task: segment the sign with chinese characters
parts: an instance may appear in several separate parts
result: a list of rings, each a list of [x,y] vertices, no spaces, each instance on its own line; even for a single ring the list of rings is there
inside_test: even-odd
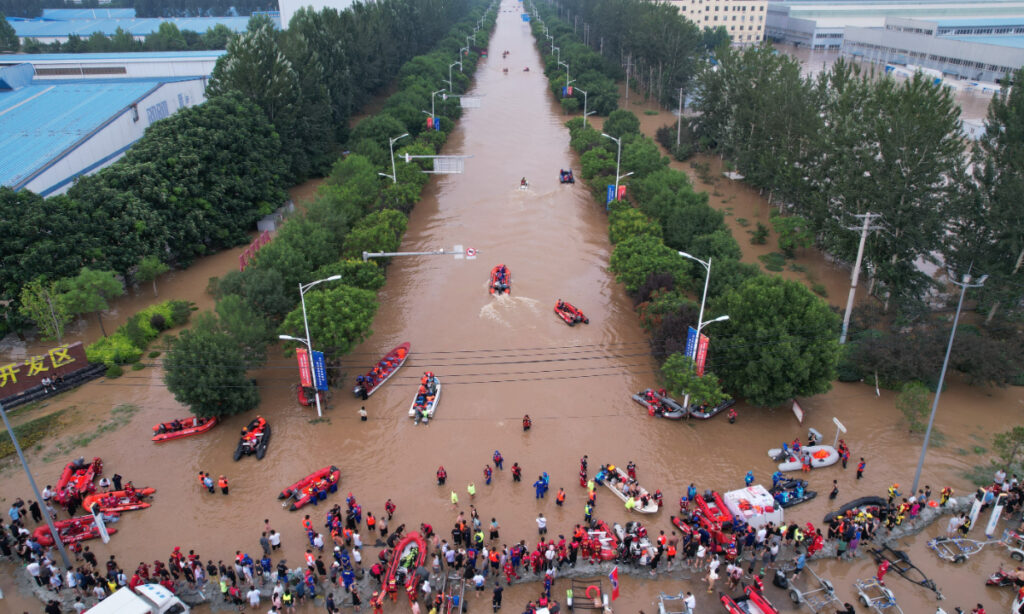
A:
[[[22,363],[0,363],[0,398],[8,398],[42,384],[44,378],[52,379],[61,377],[88,366],[84,345],[80,342],[58,346],[48,350],[42,354],[28,356]]]

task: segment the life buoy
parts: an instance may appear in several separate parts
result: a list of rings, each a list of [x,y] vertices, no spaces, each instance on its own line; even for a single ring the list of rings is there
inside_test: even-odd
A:
[[[931,507],[936,508],[934,507],[939,507],[939,505],[938,501],[932,500],[931,499],[928,503],[928,506]]]
[[[825,450],[818,450],[812,453],[812,457],[820,460],[829,457],[829,452]]]
[[[592,599],[594,598],[591,594],[591,590],[595,590],[599,596],[600,594],[600,588],[595,585],[591,585],[586,588],[585,594],[588,599]]]

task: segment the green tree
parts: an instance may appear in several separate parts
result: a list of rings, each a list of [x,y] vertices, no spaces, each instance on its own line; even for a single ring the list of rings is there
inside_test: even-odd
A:
[[[67,323],[72,319],[72,315],[68,310],[62,298],[58,282],[48,282],[41,279],[37,279],[25,285],[22,289],[20,296],[20,312],[35,323],[39,329],[43,339],[48,340],[56,339],[58,343],[63,344],[63,334]]]
[[[615,244],[632,237],[642,235],[649,235],[660,238],[662,233],[660,226],[657,222],[650,220],[640,211],[620,201],[613,201],[609,217],[609,235],[611,242]]]
[[[707,372],[702,376],[697,375],[694,360],[682,353],[676,352],[669,356],[662,365],[661,370],[669,391],[674,395],[683,396],[689,393],[691,404],[716,406],[728,397],[723,391],[718,379],[714,374]]]
[[[159,24],[157,32],[152,33],[146,36],[145,43],[145,48],[150,51],[180,51],[188,48],[185,38],[175,23],[168,21],[164,21]]]
[[[215,287],[214,297],[219,301],[230,295],[237,295],[245,299],[262,318],[276,320],[281,318],[295,306],[297,288],[286,286],[283,276],[277,269],[269,266],[249,266],[243,271],[232,271],[219,280]]]
[[[620,109],[612,112],[604,123],[603,128],[603,132],[614,137],[620,138],[626,135],[640,134],[640,123],[635,114],[630,111]],[[615,147],[614,142],[610,146]]]
[[[611,256],[609,269],[616,274],[616,280],[623,284],[627,292],[635,293],[651,274],[668,273],[678,280],[685,280],[690,269],[689,262],[680,257],[676,251],[665,246],[659,238],[649,235],[640,235],[625,239],[616,245]]]
[[[795,250],[812,246],[814,236],[806,219],[800,216],[775,216],[770,220],[777,234],[779,249],[789,258],[795,257]]]
[[[9,53],[16,53],[20,47],[20,41],[13,27],[7,20],[4,13],[0,12],[0,52]]]
[[[164,263],[157,257],[153,255],[145,256],[140,262],[135,277],[141,282],[152,282],[153,286],[154,297],[158,296],[156,280],[159,276],[169,271],[170,267]]]
[[[835,377],[839,354],[838,334],[839,318],[826,304],[799,283],[772,276],[761,275],[747,279],[739,287],[726,290],[722,295],[712,298],[709,313],[730,315],[730,320],[715,324],[709,349],[711,366],[722,377],[725,388],[759,406],[776,406],[794,397],[818,394],[829,390]]]
[[[310,335],[314,347],[323,350],[326,356],[335,361],[370,334],[370,326],[378,305],[375,294],[371,291],[340,284],[337,284],[307,293],[305,299]],[[280,333],[303,338],[305,334],[302,308],[298,307],[286,316],[279,329]]]
[[[234,32],[225,25],[219,23],[208,29],[202,36],[202,44],[205,49],[225,49],[228,43],[234,35]]]
[[[1020,456],[1024,449],[1024,427],[1020,426],[1014,426],[1011,430],[1001,433],[996,434],[993,438],[993,450],[999,457],[999,463],[1004,470],[1008,470],[1013,466],[1020,462]]]
[[[909,431],[913,433],[923,433],[927,426],[925,418],[928,412],[928,405],[930,392],[927,386],[919,382],[909,382],[904,384],[901,391],[895,398],[895,405],[903,414],[907,422]]]
[[[199,315],[192,328],[181,332],[180,337],[167,339],[169,348],[164,357],[165,383],[177,401],[189,406],[191,412],[200,417],[214,416],[225,417],[253,409],[259,402],[259,392],[254,382],[248,379],[246,371],[257,365],[245,350],[221,325],[214,314],[207,312]]]
[[[254,310],[251,305],[238,295],[228,295],[218,302],[215,308],[220,328],[228,334],[245,353],[252,363],[263,363],[266,358],[266,348],[274,339],[274,331],[269,322]]]
[[[397,251],[407,226],[408,220],[403,213],[393,210],[383,210],[369,215],[358,222],[345,239],[342,255],[347,258],[361,258],[363,251]]]
[[[64,303],[69,313],[79,315],[90,313],[95,313],[104,336],[107,337],[102,318],[102,312],[110,308],[109,300],[124,295],[124,285],[118,280],[115,271],[94,270],[84,267],[76,277],[66,279],[62,281],[60,286],[62,291],[60,301]]]

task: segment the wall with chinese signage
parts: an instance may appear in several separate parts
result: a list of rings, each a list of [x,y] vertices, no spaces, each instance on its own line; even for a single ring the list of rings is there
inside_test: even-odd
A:
[[[30,356],[23,362],[17,363],[0,364],[0,399],[11,397],[41,384],[44,378],[64,377],[73,372],[89,366],[83,344],[78,342],[69,345],[65,344],[48,350],[45,354]]]

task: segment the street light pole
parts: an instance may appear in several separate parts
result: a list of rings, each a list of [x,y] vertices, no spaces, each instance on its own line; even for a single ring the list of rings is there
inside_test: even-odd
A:
[[[942,390],[959,318],[967,289],[981,287],[989,275],[984,275],[975,283],[971,284],[971,277],[969,272],[962,277],[962,282],[951,281],[952,283],[961,287],[961,292],[941,372],[922,447],[911,490],[912,494],[917,492],[921,473],[929,442],[940,396]]]
[[[605,133],[602,133],[603,136],[617,142],[616,172],[614,195],[614,199],[618,201],[618,195],[619,191],[618,188],[620,179],[627,177],[633,174],[632,171],[623,175],[619,175],[621,158],[621,138],[614,137]]]
[[[449,77],[448,81],[449,87],[448,89],[454,94],[453,84],[452,77],[452,69],[456,64],[460,66],[460,73],[462,70],[462,63],[460,59],[454,63],[450,64],[449,69]]]
[[[460,72],[463,72],[463,65],[461,59],[463,53],[464,51],[468,55],[469,48],[468,46],[466,47],[460,48],[459,53],[460,51],[460,61],[459,59]]]
[[[596,113],[596,112],[587,113],[587,99],[588,93],[580,88],[577,87],[576,90],[584,94],[584,101],[583,120],[583,124],[585,129],[587,126],[587,119],[588,115]]]
[[[10,423],[6,412],[3,407],[2,403],[0,403],[0,415],[10,437],[20,461],[27,476],[31,487],[37,501],[43,502],[45,508],[50,503],[44,500],[41,496],[33,476],[30,471],[21,447],[14,430]],[[47,525],[54,539],[54,543],[60,554],[65,567],[70,569],[72,565],[58,532],[48,511],[44,509],[44,517]]]
[[[336,281],[341,279],[341,275],[333,275],[333,276],[305,284],[299,283],[300,297],[303,315],[305,333],[306,337],[305,340],[287,335],[279,335],[279,339],[303,342],[309,350],[308,364],[310,380],[316,389],[316,377],[313,368],[313,351],[309,329],[306,308],[304,298],[304,294],[313,287],[321,283],[329,281]],[[316,390],[315,397],[318,417],[322,417],[322,411],[320,399],[320,391]]]
[[[697,333],[697,338],[693,348],[693,352],[689,356],[695,363],[697,348],[700,342],[700,332],[705,325],[711,323],[728,319],[728,316],[722,316],[706,323],[703,322],[703,316],[709,283],[711,268],[711,258],[709,257],[708,261],[704,261],[686,252],[679,251],[678,254],[681,256],[699,263],[706,269],[706,276],[696,329]],[[687,392],[684,401],[684,407],[689,408],[689,392]]]
[[[569,79],[569,64],[558,61],[558,65],[562,65],[565,66],[566,70],[566,87],[567,87],[574,81]]]
[[[390,178],[392,179],[393,183],[397,183],[397,176],[393,149],[393,145],[396,141],[410,135],[407,133],[394,138],[389,138],[389,148],[391,160],[392,170],[393,171],[391,175],[379,172],[378,175]]]

